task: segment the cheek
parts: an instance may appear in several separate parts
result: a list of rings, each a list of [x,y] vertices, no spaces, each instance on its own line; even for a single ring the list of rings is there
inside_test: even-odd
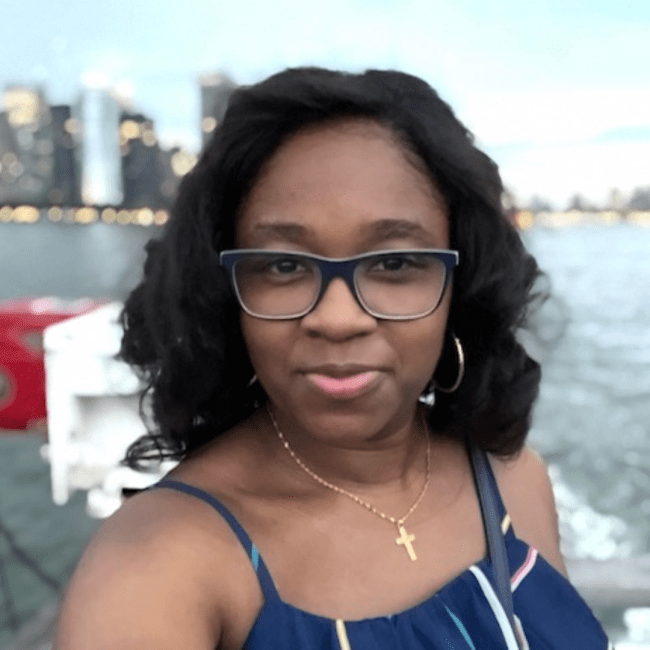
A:
[[[241,329],[248,353],[255,372],[260,380],[265,380],[281,369],[282,361],[287,358],[292,337],[291,330],[291,321],[266,321],[254,318],[243,312],[241,319]]]
[[[426,385],[431,378],[441,355],[444,338],[444,327],[423,323],[416,331],[394,338],[394,348],[398,350],[403,364],[404,374],[415,382]]]
[[[246,314],[242,313],[240,320],[241,324],[241,328],[245,344],[254,367],[257,373],[257,366],[259,359],[264,357],[263,351],[267,346],[264,342],[268,335],[265,336],[264,328],[260,326],[260,322]]]
[[[424,387],[430,380],[440,359],[444,344],[449,307],[449,295],[434,313],[427,317],[408,323],[409,327],[395,330],[392,337],[393,348],[397,350],[402,362],[405,375],[414,383],[420,384]]]

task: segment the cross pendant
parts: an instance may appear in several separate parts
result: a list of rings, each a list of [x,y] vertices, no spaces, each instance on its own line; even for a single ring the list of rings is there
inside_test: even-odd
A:
[[[397,545],[403,545],[409,556],[412,561],[416,561],[417,557],[413,548],[412,543],[415,539],[415,534],[408,534],[405,529],[402,525],[398,525],[398,529],[400,533],[400,537],[395,540]]]

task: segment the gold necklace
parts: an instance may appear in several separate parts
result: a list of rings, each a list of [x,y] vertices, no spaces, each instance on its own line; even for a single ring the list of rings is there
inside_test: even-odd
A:
[[[418,559],[411,543],[415,540],[415,535],[407,533],[404,523],[420,504],[428,487],[430,474],[430,439],[427,435],[426,477],[422,488],[416,500],[406,514],[397,519],[378,510],[371,504],[365,501],[353,493],[348,491],[325,480],[308,467],[294,452],[280,430],[270,407],[267,406],[271,421],[280,440],[290,455],[302,470],[323,486],[328,488],[351,499],[371,512],[396,525],[400,536],[395,540],[396,544],[404,547],[412,561]]]

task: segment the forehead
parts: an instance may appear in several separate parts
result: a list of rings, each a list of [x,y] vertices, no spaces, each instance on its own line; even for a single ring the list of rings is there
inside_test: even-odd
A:
[[[236,230],[237,246],[249,248],[291,244],[328,255],[336,247],[338,254],[351,254],[363,248],[369,249],[391,239],[418,247],[448,247],[447,207],[444,198],[415,154],[409,151],[392,132],[374,121],[355,120],[311,127],[292,136],[282,144],[266,164],[240,211]]]

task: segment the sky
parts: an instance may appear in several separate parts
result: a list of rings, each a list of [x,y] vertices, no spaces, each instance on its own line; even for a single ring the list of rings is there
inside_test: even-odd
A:
[[[422,77],[437,90],[476,137],[478,145],[498,162],[504,181],[522,206],[538,195],[562,209],[575,193],[598,205],[604,205],[612,188],[618,188],[626,197],[636,187],[650,187],[650,2],[646,0],[447,0],[230,0],[105,0],[101,3],[75,0],[58,3],[42,0],[3,0],[0,48],[0,88],[11,83],[41,83],[50,104],[75,102],[85,84],[103,82],[131,100],[133,108],[153,118],[162,143],[198,149],[200,136],[199,76],[218,71],[227,72],[237,83],[252,83],[286,66],[317,65],[357,71],[370,67],[400,69]]]

